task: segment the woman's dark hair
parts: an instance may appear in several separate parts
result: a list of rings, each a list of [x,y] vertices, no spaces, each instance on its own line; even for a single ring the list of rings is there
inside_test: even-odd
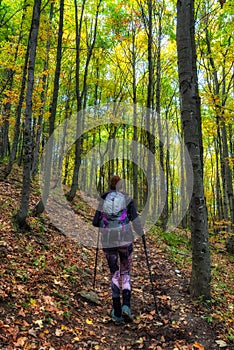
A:
[[[122,179],[120,177],[116,175],[117,176],[112,176],[110,179],[109,185],[111,190],[116,190],[117,183]]]

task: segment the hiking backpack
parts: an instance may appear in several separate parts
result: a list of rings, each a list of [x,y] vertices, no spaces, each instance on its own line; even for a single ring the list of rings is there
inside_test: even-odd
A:
[[[101,219],[101,228],[103,235],[102,237],[104,241],[112,242],[115,241],[125,241],[129,239],[129,235],[131,232],[130,224],[129,223],[129,219],[127,215],[127,209],[126,198],[124,194],[120,192],[116,191],[112,191],[106,195],[103,205]]]

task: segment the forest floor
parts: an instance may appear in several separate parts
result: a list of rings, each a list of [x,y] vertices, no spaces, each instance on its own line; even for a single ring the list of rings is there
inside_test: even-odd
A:
[[[117,326],[110,319],[111,302],[109,274],[103,254],[99,250],[95,294],[99,297],[91,302],[84,293],[92,291],[95,256],[95,249],[86,247],[60,233],[50,222],[45,213],[39,218],[30,217],[28,221],[31,229],[22,231],[16,229],[12,218],[20,202],[21,182],[15,173],[8,179],[0,184],[0,350],[34,349],[43,350],[68,350],[72,349],[117,350],[137,349],[196,350],[234,349],[234,327],[233,308],[234,302],[233,257],[227,254],[220,244],[212,252],[212,299],[209,306],[193,301],[189,295],[188,288],[191,265],[189,254],[183,250],[186,233],[179,230],[175,233],[183,237],[174,246],[169,244],[169,236],[161,234],[157,228],[153,235],[147,235],[147,245],[155,288],[158,309],[163,322],[158,321],[143,248],[140,239],[134,243],[132,275],[132,310],[134,322]],[[86,215],[86,219],[91,220],[92,214],[77,197],[81,210],[77,215]],[[32,189],[31,209],[39,198],[39,192]]]

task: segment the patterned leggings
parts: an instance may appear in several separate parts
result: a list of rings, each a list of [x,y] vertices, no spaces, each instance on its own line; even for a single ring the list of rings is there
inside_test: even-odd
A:
[[[111,282],[112,298],[120,298],[120,276],[122,280],[122,290],[131,290],[130,270],[131,268],[133,247],[132,243],[130,245],[112,248],[104,248],[103,250],[105,254],[107,260],[111,275]],[[120,260],[120,265],[118,261],[118,260]]]

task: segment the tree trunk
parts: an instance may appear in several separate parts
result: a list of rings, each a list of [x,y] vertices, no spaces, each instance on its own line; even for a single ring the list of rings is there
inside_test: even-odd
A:
[[[147,35],[147,53],[148,75],[147,89],[146,114],[146,118],[147,140],[149,151],[153,154],[155,154],[155,139],[153,135],[153,127],[154,119],[153,121],[154,116],[152,116],[153,100],[154,71],[153,60],[153,7],[152,0],[147,1],[147,14],[145,14],[142,5],[141,6],[142,14],[144,22]],[[152,185],[152,179],[154,164],[152,164],[152,160],[148,159],[147,168],[147,188],[145,192],[146,195],[151,193]],[[145,207],[146,211],[150,211],[150,203],[144,197],[144,201],[147,203]]]
[[[227,75],[225,68],[226,55],[228,55],[230,44],[230,40],[227,41],[227,49],[225,54],[223,54],[222,74],[219,74],[220,67],[216,66],[212,53],[212,46],[211,36],[209,32],[209,16],[208,13],[205,17],[207,22],[205,29],[205,36],[208,56],[208,60],[212,74],[212,83],[208,81],[208,85],[214,101],[214,107],[216,114],[216,118],[220,159],[222,186],[223,191],[221,200],[223,219],[226,221],[231,221],[232,227],[234,223],[234,201],[232,179],[233,181],[231,166],[229,163],[229,154],[233,154],[228,150],[227,132],[225,122],[225,107],[228,94],[233,84],[233,74],[228,83],[227,80]],[[217,193],[218,197],[222,193]]]
[[[59,88],[59,83],[61,67],[62,55],[62,40],[63,32],[64,10],[64,0],[60,0],[60,14],[59,25],[58,42],[56,58],[56,66],[54,80],[53,96],[50,108],[49,129],[49,139],[47,143],[47,147],[45,159],[44,172],[44,180],[42,193],[42,197],[34,209],[34,215],[40,215],[44,210],[46,201],[49,195],[50,183],[51,177],[52,161],[53,141],[53,137],[55,121],[57,105]]]
[[[181,103],[181,116],[185,143],[192,161],[194,182],[193,185],[193,192],[190,205],[192,244],[192,269],[190,289],[192,297],[210,299],[210,256],[208,238],[208,234],[207,213],[202,175],[202,167],[200,149],[200,140],[198,120],[199,115],[196,92],[196,76],[194,73],[193,57],[194,51],[194,4],[193,0],[179,0],[177,3],[177,41],[178,63]],[[191,174],[186,175],[191,177]]]
[[[29,43],[29,53],[28,76],[27,82],[26,101],[25,123],[24,130],[24,159],[23,180],[22,195],[21,200],[20,207],[16,215],[16,222],[21,226],[25,226],[28,212],[29,204],[30,191],[31,179],[31,171],[33,152],[32,141],[33,143],[32,134],[32,99],[34,84],[34,76],[36,57],[36,53],[38,34],[39,27],[40,21],[40,16],[41,0],[35,0],[34,3],[33,14],[30,34]]]
[[[3,107],[4,122],[3,126],[2,135],[0,142],[2,141],[2,145],[0,147],[0,157],[5,157],[9,154],[10,156],[10,145],[8,132],[9,130],[9,120],[11,112],[11,101],[9,97],[9,100]],[[15,64],[18,56],[19,46],[21,42],[23,35],[23,27],[25,20],[27,10],[28,6],[27,5],[27,0],[24,0],[22,18],[21,20],[19,34],[15,51],[14,56],[14,62]],[[7,69],[6,72],[7,77],[6,80],[5,88],[10,92],[12,91],[13,83],[14,82],[15,70],[13,69]],[[11,171],[13,163],[15,159],[17,147],[15,148],[15,144],[17,146],[17,143],[15,139],[15,143],[13,150],[14,154],[12,154],[12,162],[8,164],[7,171],[6,169],[5,177],[7,177]],[[16,133],[16,138],[18,138],[19,134],[18,129]],[[28,62],[28,58],[27,57],[26,62]],[[20,111],[20,117],[21,115],[21,109]],[[1,131],[1,127],[0,125],[0,129]],[[16,125],[17,127],[17,122]]]
[[[165,144],[168,145],[167,138],[163,133],[161,119],[161,52],[162,30],[162,9],[159,8],[158,13],[158,18],[159,22],[158,27],[157,52],[156,55],[156,104],[155,108],[157,113],[157,118],[159,134],[159,157],[161,170],[160,175],[160,185],[164,192],[165,190],[165,203],[162,212],[160,216],[160,221],[163,229],[166,229],[166,224],[168,220],[168,173],[167,171],[165,180],[165,164],[164,160],[165,156],[164,148]]]
[[[27,80],[28,63],[29,57],[29,52],[30,40],[32,28],[31,29],[29,36],[29,40],[25,57],[22,79],[18,105],[16,111],[16,119],[14,127],[14,134],[12,146],[10,156],[8,162],[8,164],[5,171],[5,177],[7,177],[10,173],[12,169],[12,167],[16,158],[17,151],[20,132],[20,130],[21,114],[24,100],[26,84]]]
[[[8,133],[9,129],[9,115],[7,114],[5,109],[5,113],[3,112],[4,119],[3,126],[0,126],[0,160],[5,158],[6,157],[7,157],[9,150],[9,137]]]
[[[132,86],[133,94],[134,114],[133,119],[134,117],[133,134],[133,141],[134,141],[132,149],[133,161],[133,176],[132,174],[133,180],[133,198],[136,208],[138,207],[138,167],[137,163],[138,155],[138,150],[136,146],[135,148],[135,142],[137,142],[138,135],[137,131],[137,127],[135,126],[136,120],[136,111],[137,95],[136,64],[136,30],[134,26],[132,29],[132,44],[131,53],[132,57],[131,61],[132,69]]]
[[[32,176],[34,177],[36,174],[38,169],[39,157],[40,144],[42,131],[42,125],[47,94],[48,86],[47,77],[47,73],[43,73],[42,78],[42,90],[40,100],[41,98],[41,104],[42,106],[40,110],[38,119],[36,135],[35,146],[33,161],[32,170]],[[49,64],[50,41],[50,40],[48,31],[47,30],[48,38],[46,44],[46,57],[44,61],[44,67],[43,72],[47,72]],[[50,9],[49,22],[51,23],[53,17],[54,7],[54,3],[51,3]]]
[[[99,10],[102,0],[99,0],[96,11],[94,28],[93,35],[90,43],[87,43],[87,55],[85,67],[84,72],[83,87],[81,91],[80,84],[80,48],[81,32],[83,20],[84,8],[86,1],[87,0],[83,0],[79,24],[78,21],[77,0],[74,0],[75,10],[76,32],[76,88],[77,110],[77,135],[79,135],[82,128],[80,114],[83,106],[84,110],[86,106],[87,90],[87,79],[89,66],[93,51],[96,39]],[[78,137],[75,144],[75,156],[74,165],[73,178],[71,187],[70,191],[67,195],[67,199],[71,201],[73,200],[76,194],[78,187],[78,181],[79,171],[81,163],[81,155],[82,137]]]
[[[80,50],[81,32],[83,21],[84,9],[86,0],[82,0],[82,5],[79,22],[78,19],[78,9],[77,0],[74,0],[75,12],[76,35],[76,90],[77,112],[77,127],[76,134],[78,135],[80,134],[81,126],[80,115],[82,107],[82,96],[80,88]],[[67,200],[71,201],[75,198],[76,192],[78,188],[78,180],[79,172],[81,161],[81,137],[78,137],[75,143],[75,154],[74,167],[72,181],[71,189],[67,195]]]

